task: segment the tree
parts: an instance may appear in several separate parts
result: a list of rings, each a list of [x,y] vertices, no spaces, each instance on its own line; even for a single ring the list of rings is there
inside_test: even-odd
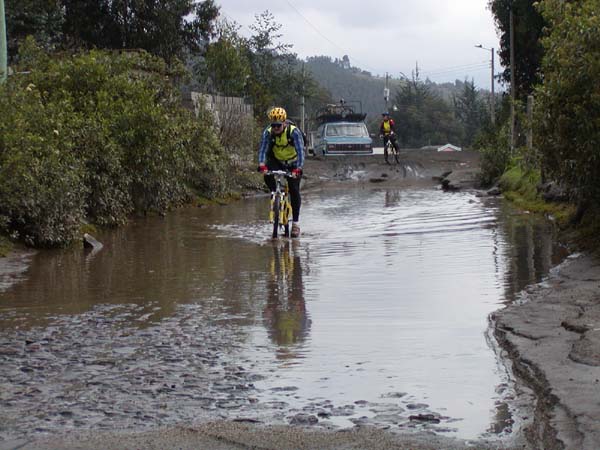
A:
[[[600,138],[600,54],[600,0],[583,0],[579,2],[565,3],[560,0],[547,0],[541,4],[540,9],[549,26],[550,32],[542,41],[546,53],[543,59],[543,84],[536,89],[536,145],[542,155],[542,165],[546,173],[571,188],[581,202],[600,202],[600,154],[597,149]]]
[[[285,106],[289,109],[289,101],[290,89],[289,77],[296,61],[296,55],[290,52],[292,45],[279,42],[281,25],[275,22],[274,17],[268,10],[255,16],[256,22],[249,27],[254,33],[248,41],[248,56],[251,67],[251,75],[248,86],[257,114],[262,116],[268,108],[276,103]]]
[[[392,111],[391,115],[395,122],[399,140],[404,146],[416,147],[427,145],[439,144],[447,142],[461,142],[461,132],[460,127],[453,115],[450,106],[438,96],[432,93],[427,85],[420,80],[418,69],[412,73],[412,79],[405,79],[395,96],[394,103],[399,110]]]
[[[208,85],[208,90],[215,91],[228,96],[245,96],[247,83],[251,73],[248,55],[248,44],[246,40],[238,35],[239,25],[223,20],[217,24],[217,40],[208,45],[204,59],[200,69],[201,77],[203,71]]]
[[[540,41],[546,23],[535,6],[536,2],[532,0],[490,0],[489,5],[495,19],[496,25],[500,34],[500,48],[498,52],[502,65],[506,68],[502,75],[503,81],[510,83],[510,12],[512,7],[514,24],[515,60],[515,91],[518,98],[523,98],[532,92],[534,85],[540,81],[540,67],[543,54],[543,48]]]
[[[37,41],[47,46],[59,44],[71,47],[110,49],[143,49],[170,62],[175,58],[183,58],[185,52],[201,52],[214,32],[214,23],[219,11],[213,0],[198,1],[192,0],[24,0],[8,2],[7,12],[12,51],[27,35],[33,35]]]

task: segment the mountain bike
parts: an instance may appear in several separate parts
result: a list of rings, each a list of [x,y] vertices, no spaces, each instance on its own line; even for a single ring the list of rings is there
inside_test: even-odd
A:
[[[400,165],[400,161],[399,152],[394,146],[390,137],[384,147],[384,159],[387,164],[390,164],[395,163]],[[392,155],[391,156],[391,158],[388,156]]]
[[[272,238],[277,238],[280,233],[285,237],[291,237],[291,229],[290,224],[292,217],[292,208],[290,203],[287,183],[286,178],[291,176],[290,172],[283,170],[266,171],[266,175],[273,175],[276,183],[276,190],[271,193],[269,212],[269,222],[273,224],[272,234]]]

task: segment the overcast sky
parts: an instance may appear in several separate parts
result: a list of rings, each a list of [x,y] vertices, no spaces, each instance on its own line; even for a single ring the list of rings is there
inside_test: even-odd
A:
[[[487,0],[424,0],[412,1],[398,0],[380,1],[358,0],[280,0],[274,1],[216,0],[223,16],[241,25],[240,33],[245,36],[252,34],[248,26],[255,22],[255,15],[268,10],[272,13],[277,23],[281,24],[282,42],[294,45],[292,49],[302,60],[308,56],[323,55],[340,58],[347,53],[352,65],[369,71],[375,75],[384,75],[388,73],[397,79],[403,73],[410,77],[417,62],[423,79],[427,77],[435,82],[473,79],[478,87],[489,89],[491,73],[490,65],[491,51],[475,48],[476,43],[488,48],[498,48],[498,38]],[[496,74],[500,71],[499,62],[496,54]]]

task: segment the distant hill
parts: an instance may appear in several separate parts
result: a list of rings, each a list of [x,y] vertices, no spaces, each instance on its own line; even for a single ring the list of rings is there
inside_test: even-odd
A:
[[[362,105],[362,112],[367,113],[367,122],[379,120],[381,113],[386,107],[384,97],[385,77],[374,76],[369,72],[356,67],[351,67],[347,57],[340,59],[333,59],[328,56],[314,56],[307,59],[305,67],[319,84],[331,93],[332,98],[337,101],[342,98],[349,102],[356,101]],[[431,91],[447,101],[451,101],[453,95],[462,92],[464,88],[464,81],[457,80],[453,83],[436,84],[426,79],[422,81],[429,87]],[[403,81],[397,78],[388,78],[388,86],[390,93],[390,99],[388,103],[388,109],[392,108],[396,92]]]
[[[385,84],[385,78],[372,76],[370,73],[354,67],[350,67],[345,61],[336,59],[326,56],[315,56],[307,59],[306,68],[320,85],[331,93],[332,98],[337,102],[342,98],[349,102],[359,102],[362,106],[362,112],[367,113],[367,120],[371,120],[375,117],[379,117],[385,106],[383,95]],[[393,93],[399,84],[398,80],[392,80],[387,84],[393,84],[389,90]]]

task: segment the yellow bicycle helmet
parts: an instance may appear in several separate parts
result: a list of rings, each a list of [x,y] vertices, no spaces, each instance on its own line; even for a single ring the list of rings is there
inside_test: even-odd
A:
[[[279,122],[280,123],[284,122],[287,118],[287,115],[286,110],[280,107],[273,107],[268,113],[268,117],[270,121],[275,123]]]

